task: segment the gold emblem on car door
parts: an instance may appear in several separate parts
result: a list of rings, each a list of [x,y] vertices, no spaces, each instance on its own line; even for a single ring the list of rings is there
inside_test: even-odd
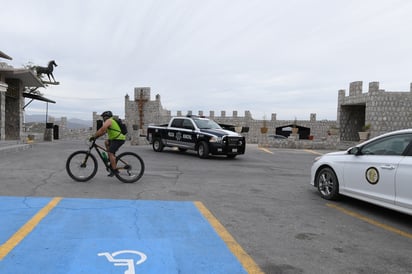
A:
[[[378,183],[379,179],[379,174],[378,170],[374,167],[370,167],[366,170],[365,174],[366,178],[369,183],[374,185]]]

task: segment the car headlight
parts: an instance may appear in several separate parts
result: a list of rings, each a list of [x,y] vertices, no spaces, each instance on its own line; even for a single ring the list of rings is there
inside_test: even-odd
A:
[[[322,156],[317,156],[319,157],[314,158],[313,162],[315,163],[316,162],[322,158]]]
[[[221,137],[213,136],[209,141],[209,142],[214,143],[221,143],[222,142],[222,138]]]

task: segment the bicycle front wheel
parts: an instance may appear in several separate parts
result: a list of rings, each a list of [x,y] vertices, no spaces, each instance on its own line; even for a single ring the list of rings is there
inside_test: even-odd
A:
[[[121,181],[125,183],[133,183],[139,180],[143,175],[145,168],[143,160],[136,154],[132,152],[125,152],[120,154],[116,157],[118,173],[115,173],[116,177]]]
[[[67,160],[66,165],[66,170],[68,174],[72,179],[80,182],[84,182],[89,180],[95,176],[97,172],[98,166],[97,161],[94,155],[93,155],[88,151],[77,151],[72,153]]]

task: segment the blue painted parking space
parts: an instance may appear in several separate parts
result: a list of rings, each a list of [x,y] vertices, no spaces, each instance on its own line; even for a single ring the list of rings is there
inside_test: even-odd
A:
[[[5,241],[25,231],[18,230],[53,199],[49,198],[1,197],[1,224],[0,228],[1,250],[4,256],[0,261],[0,273],[123,273],[127,274],[140,273],[248,273],[242,265],[193,202],[151,201],[63,198],[53,207],[15,247],[7,249],[10,243]]]
[[[43,199],[27,197],[0,197],[0,243],[4,243],[8,239],[23,225],[34,215],[49,202],[49,199]]]

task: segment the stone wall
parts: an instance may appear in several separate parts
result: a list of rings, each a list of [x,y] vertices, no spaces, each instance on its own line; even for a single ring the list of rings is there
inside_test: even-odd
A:
[[[151,92],[149,87],[140,87],[134,89],[134,97],[132,101],[128,95],[125,96],[125,120],[129,130],[129,136],[134,144],[142,140],[141,136],[146,134],[147,126],[151,124],[166,124],[174,116],[183,116],[189,114],[209,117],[219,123],[249,128],[249,131],[242,133],[247,139],[247,143],[259,143],[268,138],[267,136],[276,134],[276,128],[292,124],[296,122],[298,126],[309,127],[314,140],[325,140],[330,129],[336,127],[336,121],[330,121],[326,120],[316,121],[316,114],[312,113],[308,120],[277,120],[275,113],[271,114],[271,118],[267,120],[259,120],[253,119],[251,111],[245,111],[243,116],[240,116],[237,110],[232,111],[229,116],[224,110],[219,113],[213,111],[206,112],[202,110],[196,112],[190,111],[187,113],[182,113],[182,111],[177,111],[176,114],[172,114],[171,111],[164,109],[161,104],[160,95],[156,95],[154,100],[151,100]],[[265,122],[269,132],[265,135],[259,131]],[[95,120],[100,118],[95,117]]]
[[[373,82],[369,83],[369,88],[367,92],[363,92],[363,81],[351,82],[348,97],[345,90],[339,90],[338,101],[338,110],[337,115],[338,127],[340,127],[341,139],[351,141],[358,140],[357,132],[362,131],[363,125],[370,125],[370,138],[387,132],[412,127],[412,83],[410,86],[410,90],[406,92],[398,91],[386,91],[379,88],[379,82]]]
[[[172,116],[184,116],[188,114],[206,116],[222,124],[227,124],[240,127],[249,128],[248,132],[241,133],[247,138],[247,143],[257,143],[264,146],[296,148],[315,148],[344,149],[355,144],[359,141],[358,133],[365,124],[371,124],[371,137],[394,130],[412,127],[412,83],[409,92],[395,91],[390,92],[379,89],[379,82],[370,82],[368,92],[363,92],[362,81],[350,83],[349,93],[347,96],[345,90],[338,90],[338,96],[337,121],[325,120],[317,121],[315,112],[310,115],[308,120],[278,120],[275,113],[271,114],[270,119],[264,120],[253,119],[251,111],[245,111],[241,116],[237,110],[230,112],[223,111],[217,112],[200,110],[196,112],[190,111],[186,113],[179,111],[172,113],[168,110],[164,109],[161,103],[160,95],[156,95],[154,100],[151,99],[151,92],[149,87],[134,88],[134,96],[131,100],[130,95],[125,96],[125,121],[129,132],[128,137],[132,144],[146,144],[145,135],[148,124],[167,124]],[[290,125],[295,123],[299,126],[310,128],[313,140],[301,140],[294,138],[281,141],[275,140],[269,136],[276,133],[276,128]],[[101,120],[100,113],[93,112],[93,130],[68,130],[61,124],[61,130],[65,138],[76,138],[85,139],[96,130],[97,120]],[[265,123],[268,128],[267,134],[261,134],[260,129]]]
[[[8,86],[7,92],[5,94],[5,128],[4,126],[5,134],[5,140],[20,140],[21,137],[22,121],[23,112],[21,111],[24,104],[24,99],[21,94],[22,94],[22,87],[19,80],[15,79],[7,79],[6,83]]]
[[[3,140],[5,140],[5,106],[6,96],[5,96],[7,89],[8,85],[6,83],[2,82],[5,79],[0,79],[0,141]],[[0,76],[1,78],[1,74]]]

